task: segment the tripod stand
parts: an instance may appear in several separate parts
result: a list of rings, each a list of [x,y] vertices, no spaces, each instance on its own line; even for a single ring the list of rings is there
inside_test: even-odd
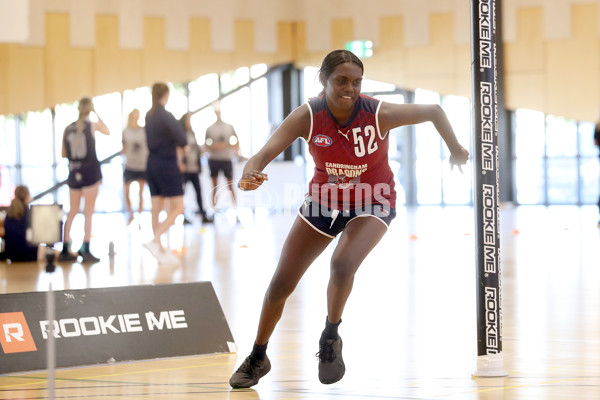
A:
[[[46,357],[47,355],[47,368],[48,390],[48,399],[54,400],[55,396],[55,376],[56,360],[55,339],[54,335],[55,307],[54,295],[52,287],[52,275],[55,270],[54,259],[55,255],[54,252],[50,246],[46,245],[46,265],[45,270],[48,275],[48,289],[46,297],[46,307],[47,313],[46,318],[49,322],[47,348]]]

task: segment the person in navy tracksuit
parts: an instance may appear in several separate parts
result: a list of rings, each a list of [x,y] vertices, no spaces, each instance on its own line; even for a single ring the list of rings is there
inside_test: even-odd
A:
[[[365,258],[382,238],[395,214],[396,195],[392,173],[387,160],[389,131],[399,126],[431,121],[449,148],[451,165],[461,165],[467,162],[470,153],[458,142],[444,111],[439,105],[401,104],[386,103],[360,94],[364,65],[354,54],[345,50],[336,50],[326,55],[319,72],[319,78],[324,88],[320,95],[294,110],[280,125],[263,148],[246,163],[239,186],[243,190],[255,190],[269,177],[262,170],[278,155],[299,137],[307,141],[310,152],[315,162],[315,169],[306,198],[284,244],[280,259],[264,298],[253,350],[230,379],[230,385],[236,389],[254,386],[271,368],[266,352],[267,344],[282,314],[286,301],[307,269],[337,235],[341,233],[330,263],[330,277],[327,290],[327,315],[325,327],[319,341],[319,380],[327,385],[343,378],[345,367],[342,357],[342,343],[338,330],[343,310],[352,288],[355,273]]]
[[[177,119],[165,109],[170,93],[169,87],[164,83],[155,83],[152,88],[152,106],[146,115],[145,122],[146,135],[149,152],[147,163],[147,180],[151,195],[152,211],[152,224],[154,236],[153,240],[145,244],[146,248],[157,258],[159,262],[172,263],[178,262],[176,257],[161,245],[161,235],[166,233],[177,217],[184,212],[182,179],[183,161],[183,154],[187,141],[186,133]],[[166,206],[167,216],[163,221],[159,221],[159,214]]]

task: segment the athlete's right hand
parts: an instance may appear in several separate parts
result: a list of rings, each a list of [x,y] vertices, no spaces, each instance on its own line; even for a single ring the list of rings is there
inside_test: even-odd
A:
[[[268,180],[268,175],[260,171],[255,170],[253,171],[245,172],[240,180],[238,184],[238,188],[245,191],[254,190],[258,188],[266,180]]]

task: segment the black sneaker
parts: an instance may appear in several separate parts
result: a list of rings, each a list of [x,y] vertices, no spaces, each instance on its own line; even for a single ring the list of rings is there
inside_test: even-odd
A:
[[[60,252],[58,256],[58,260],[61,261],[75,261],[77,260],[77,256],[69,252]]]
[[[266,355],[264,360],[258,360],[248,356],[237,370],[231,377],[229,381],[231,388],[248,388],[257,384],[260,378],[261,378],[269,372],[271,368],[270,361]]]
[[[86,252],[82,250],[79,250],[79,254],[82,258],[82,262],[87,263],[95,263],[100,261],[100,259],[96,257],[92,254],[90,252]]]
[[[316,355],[319,359],[319,379],[322,384],[331,384],[341,380],[345,373],[345,365],[342,356],[342,341],[340,336],[337,340],[329,339],[320,339],[319,344],[319,351]]]

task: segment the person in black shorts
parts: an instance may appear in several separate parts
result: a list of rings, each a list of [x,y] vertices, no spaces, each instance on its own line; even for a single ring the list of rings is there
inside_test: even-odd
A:
[[[325,384],[337,382],[344,376],[345,366],[342,356],[342,342],[338,329],[346,302],[351,292],[356,272],[363,261],[382,238],[395,215],[396,192],[394,188],[394,177],[388,161],[389,131],[400,126],[431,121],[449,148],[451,165],[461,165],[467,162],[469,153],[458,141],[444,111],[439,105],[388,103],[360,94],[364,69],[361,60],[348,50],[336,50],[326,56],[319,71],[319,79],[324,88],[319,96],[311,99],[288,115],[260,151],[251,158],[245,166],[238,186],[243,190],[256,190],[268,177],[263,171],[266,166],[298,138],[303,138],[315,163],[314,175],[309,185],[309,192],[285,241],[278,264],[265,295],[252,351],[231,377],[229,383],[233,388],[246,388],[254,385],[272,368],[266,353],[268,342],[283,312],[286,301],[312,263],[339,234],[339,238],[330,261],[330,275],[327,290],[327,312],[324,329],[319,340],[318,363],[318,379]]]
[[[65,128],[62,143],[62,156],[69,159],[69,172],[68,181],[70,201],[70,208],[65,221],[63,235],[63,246],[62,251],[59,255],[59,260],[67,261],[74,260],[78,257],[70,252],[71,239],[70,232],[73,221],[79,210],[82,197],[84,202],[84,237],[82,245],[78,252],[84,262],[96,262],[100,260],[90,252],[90,243],[92,227],[92,218],[95,207],[95,203],[102,178],[100,163],[97,157],[95,146],[95,131],[107,135],[111,134],[108,127],[96,113],[91,99],[85,97],[79,100],[79,118]],[[91,113],[95,113],[98,121],[92,122],[89,117]]]
[[[148,149],[146,141],[146,136],[144,128],[139,125],[138,121],[140,114],[139,110],[135,109],[129,113],[127,126],[123,133],[122,142],[123,148],[122,152],[125,156],[124,183],[124,193],[129,217],[128,224],[132,222],[134,217],[130,197],[130,186],[132,182],[137,181],[139,188],[139,200],[138,213],[143,213],[143,192],[146,181],[146,169],[148,154]]]
[[[154,239],[144,245],[156,257],[159,262],[172,264],[178,262],[177,258],[169,251],[162,246],[161,236],[166,233],[177,217],[184,212],[182,179],[183,161],[183,150],[187,143],[186,135],[178,120],[164,108],[169,99],[170,89],[165,83],[155,83],[152,88],[152,106],[146,115],[145,126],[149,154],[147,162],[147,177],[151,195],[152,209],[152,224],[154,235]],[[167,216],[163,221],[159,221],[159,214],[166,205]]]
[[[218,177],[221,172],[226,179],[227,183],[234,205],[236,204],[235,194],[233,184],[233,159],[237,154],[239,150],[239,142],[238,137],[232,125],[226,123],[222,120],[220,106],[214,106],[213,109],[216,115],[217,121],[206,129],[205,144],[206,149],[209,154],[209,165],[211,178],[213,185],[213,207],[216,207],[218,194]]]

